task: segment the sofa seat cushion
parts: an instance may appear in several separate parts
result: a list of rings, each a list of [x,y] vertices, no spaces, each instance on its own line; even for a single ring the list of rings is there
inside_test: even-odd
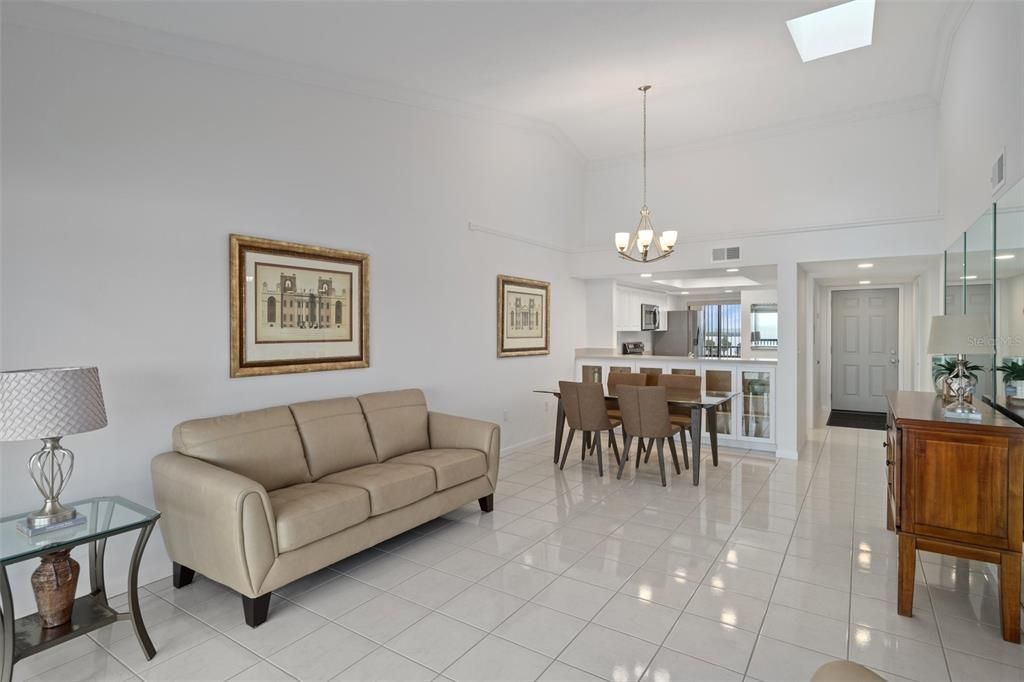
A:
[[[279,548],[281,552],[294,550],[365,521],[370,515],[370,499],[366,489],[344,485],[330,485],[319,483],[307,483],[290,486],[273,491],[268,494],[275,514]]]
[[[323,477],[317,482],[323,484],[337,484],[361,488],[368,493],[370,501],[370,516],[376,516],[406,506],[431,495],[436,491],[435,474],[430,467],[411,464],[398,464],[387,462],[357,467]]]
[[[474,449],[429,449],[409,453],[392,458],[389,462],[427,466],[433,469],[436,479],[436,488],[440,491],[485,475],[487,471],[486,455],[482,452]]]

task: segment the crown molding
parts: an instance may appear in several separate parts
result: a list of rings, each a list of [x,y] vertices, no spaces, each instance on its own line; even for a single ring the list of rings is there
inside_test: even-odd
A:
[[[656,148],[648,152],[648,159],[667,158],[682,154],[740,144],[745,144],[772,139],[869,120],[891,117],[919,111],[934,110],[937,116],[938,102],[929,94],[921,94],[824,115],[808,117],[779,124],[749,129],[717,136],[700,138],[679,144]],[[606,168],[639,158],[639,154],[632,153],[587,161],[587,170]]]
[[[580,251],[552,243],[536,240],[526,237],[504,230],[494,228],[490,228],[473,222],[468,222],[468,230],[472,232],[478,232],[498,237],[531,245],[540,248],[566,254],[580,253]]]
[[[494,109],[474,105],[455,99],[353,77],[328,69],[289,61],[210,41],[195,39],[102,16],[79,9],[40,0],[28,2],[2,2],[2,23],[35,30],[102,43],[108,45],[217,66],[254,75],[270,77],[389,103],[450,115],[546,136],[561,146],[582,165],[587,160],[580,150],[560,128],[547,122]]]
[[[681,232],[676,245],[696,243],[722,243],[730,241],[765,238],[773,238],[794,235],[855,229],[874,228],[873,227],[930,223],[941,223],[943,216],[941,212],[898,217],[878,218],[842,223],[809,224],[795,227],[756,231],[703,233],[690,235]],[[577,253],[590,253],[603,251],[612,248],[612,243],[609,239],[608,245],[587,245],[573,252]]]
[[[930,90],[933,98],[941,103],[951,55],[956,36],[968,13],[974,4],[974,0],[954,4],[949,7],[938,29],[939,36],[937,53],[933,63],[933,67]]]
[[[823,232],[891,226],[930,223],[941,223],[943,216],[940,212],[899,217],[878,218],[842,223],[810,224],[796,227],[759,231],[740,231],[728,233],[680,234],[679,243],[724,243],[730,241],[780,237]],[[598,253],[610,250],[613,244],[611,240],[606,244],[594,244],[573,248],[529,238],[504,230],[484,226],[470,221],[467,226],[469,231],[482,233],[568,255]]]

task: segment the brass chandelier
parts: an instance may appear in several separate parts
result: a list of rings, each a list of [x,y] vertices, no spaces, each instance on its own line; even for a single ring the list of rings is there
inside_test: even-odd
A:
[[[638,88],[643,94],[642,117],[642,167],[643,171],[642,200],[639,223],[633,232],[619,232],[615,234],[615,244],[620,257],[631,261],[645,263],[661,260],[672,254],[678,235],[676,230],[665,230],[659,238],[656,234],[650,220],[650,211],[647,204],[647,93],[653,86],[645,85]]]

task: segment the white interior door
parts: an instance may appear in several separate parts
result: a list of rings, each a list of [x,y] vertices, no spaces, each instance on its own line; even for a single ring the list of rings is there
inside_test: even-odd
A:
[[[898,389],[899,363],[898,351],[899,301],[899,289],[871,289],[867,290],[834,291],[832,295],[831,386],[832,409],[871,412],[886,412],[885,392]]]

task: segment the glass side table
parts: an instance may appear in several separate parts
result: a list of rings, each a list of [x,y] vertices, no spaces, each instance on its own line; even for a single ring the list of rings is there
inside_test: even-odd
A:
[[[88,519],[84,524],[30,538],[21,534],[15,526],[24,514],[0,518],[0,624],[2,639],[0,654],[0,682],[11,682],[15,662],[120,620],[131,620],[135,634],[148,660],[155,656],[156,650],[145,628],[138,599],[138,570],[145,547],[160,514],[121,497],[96,497],[69,504]],[[90,593],[75,600],[71,620],[67,624],[53,628],[44,628],[37,613],[14,619],[13,601],[7,571],[9,565],[84,544],[89,544],[88,554]],[[130,562],[128,591],[129,612],[118,612],[109,606],[104,577],[104,556],[107,537],[140,530]]]

